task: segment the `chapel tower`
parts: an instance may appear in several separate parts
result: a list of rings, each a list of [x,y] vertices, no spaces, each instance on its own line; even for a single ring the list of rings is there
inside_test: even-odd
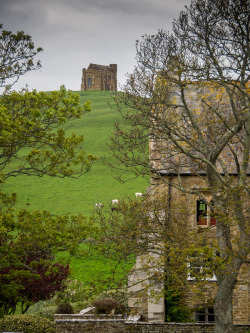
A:
[[[115,64],[111,64],[108,66],[99,65],[91,63],[87,69],[83,68],[82,72],[82,76],[81,91],[92,91],[97,90],[112,91],[116,91],[117,89],[117,65]]]

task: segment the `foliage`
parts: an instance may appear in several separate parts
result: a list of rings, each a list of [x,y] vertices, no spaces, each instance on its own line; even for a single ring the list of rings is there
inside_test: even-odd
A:
[[[86,112],[90,112],[90,103],[86,102],[83,110],[79,103],[79,96],[66,91],[63,85],[60,90],[49,93],[24,91],[20,93],[7,91],[1,96],[0,113],[0,120],[2,125],[0,129],[0,142],[1,146],[0,155],[1,165],[0,169],[2,181],[6,180],[9,177],[24,174],[29,176],[34,175],[42,177],[44,175],[63,177],[78,177],[90,169],[91,164],[95,158],[91,155],[86,156],[85,152],[78,148],[79,144],[83,141],[83,136],[77,136],[73,133],[71,136],[67,136],[62,126],[66,122],[80,117]]]
[[[65,289],[64,287],[61,291],[57,292],[53,299],[56,305],[57,304],[69,304],[72,306],[74,314],[75,313],[77,313],[82,310],[88,307],[89,307],[90,303],[94,298],[95,293],[93,291],[91,287],[90,289],[90,282],[93,277],[94,276],[90,275],[88,281],[87,279],[85,283],[75,280],[68,279],[65,284]]]
[[[56,294],[55,299],[56,302],[67,303],[74,303],[82,301],[83,297],[84,299],[85,288],[85,284],[82,282],[75,280],[69,279],[65,281],[64,289]]]
[[[0,261],[1,265],[1,286],[0,291],[2,304],[6,313],[14,312],[18,302],[22,302],[22,311],[25,312],[32,302],[51,297],[56,291],[60,290],[63,281],[67,278],[68,272],[68,266],[64,264],[53,263],[56,253],[61,250],[67,250],[73,255],[80,252],[79,245],[88,234],[89,230],[89,226],[81,216],[53,216],[47,212],[29,212],[25,210],[19,212],[15,222],[13,214],[10,208],[2,214],[2,231],[0,235],[1,245],[0,249],[1,257]]]
[[[13,207],[16,201],[16,194],[7,195],[2,185],[11,177],[15,177],[21,174],[28,176],[34,175],[41,177],[45,175],[56,177],[70,177],[77,178],[89,170],[95,157],[90,154],[87,156],[80,146],[84,136],[78,136],[65,130],[69,121],[80,118],[83,114],[90,111],[90,101],[86,102],[82,108],[79,103],[79,97],[67,91],[63,85],[59,91],[48,93],[24,90],[20,92],[11,91],[7,83],[8,79],[18,80],[19,76],[30,70],[40,68],[40,63],[34,64],[32,59],[41,49],[35,50],[30,36],[26,35],[22,32],[15,35],[10,32],[3,31],[0,38],[1,42],[0,62],[1,66],[0,84],[7,87],[0,99],[0,242],[0,268],[1,282],[0,286],[1,302],[5,314],[14,313],[18,301],[22,306],[22,312],[25,312],[32,302],[50,297],[61,288],[62,282],[68,276],[68,266],[53,263],[56,253],[61,250],[67,250],[72,254],[76,254],[79,245],[86,236],[89,228],[82,216],[55,216],[45,211],[35,211],[31,212],[23,208],[16,212]]]
[[[5,313],[14,313],[16,309],[17,304],[21,305],[21,309],[22,313],[25,313],[31,304],[40,300],[45,300],[49,298],[62,288],[63,281],[66,279],[69,273],[69,268],[70,267],[52,263],[51,258],[45,256],[47,255],[34,255],[35,251],[32,251],[32,257],[27,251],[26,258],[19,258],[22,265],[16,263],[4,268],[0,269],[0,284],[3,286],[0,290],[0,306],[4,309]]]
[[[183,192],[195,195],[206,203],[216,218],[216,227],[217,243],[213,250],[218,253],[222,265],[215,267],[218,286],[214,307],[216,332],[229,332],[233,331],[232,318],[232,296],[240,269],[246,261],[250,249],[249,236],[249,154],[250,148],[249,69],[249,1],[245,0],[224,1],[193,0],[174,22],[172,34],[161,30],[155,35],[143,36],[142,40],[137,42],[137,65],[133,73],[129,76],[123,92],[116,95],[117,106],[123,120],[116,124],[115,130],[111,138],[110,150],[119,162],[118,166],[126,171],[133,171],[136,175],[149,173],[167,184]],[[203,183],[202,187],[197,184],[193,187],[186,183],[183,174],[196,175]],[[143,153],[147,147],[147,132],[150,132],[150,160]]]
[[[23,315],[6,316],[2,319],[0,319],[0,330],[3,331],[17,331],[21,332],[22,331],[26,333],[55,333],[55,323],[45,318],[42,318],[35,315],[28,315],[27,314]]]
[[[167,322],[190,322],[191,320],[191,311],[187,306],[183,304],[183,296],[181,292],[170,286],[169,285],[166,289],[165,294],[165,302],[166,306],[165,313],[165,317]]]
[[[93,302],[93,306],[96,307],[96,310],[98,314],[110,314],[113,309],[115,313],[116,314],[124,314],[126,310],[126,306],[116,300],[110,299],[100,299]]]
[[[41,65],[40,60],[34,63],[33,58],[43,50],[40,47],[36,49],[32,40],[31,36],[27,35],[22,31],[20,31],[14,34],[10,31],[2,30],[2,24],[0,24],[1,33],[0,38],[0,56],[1,60],[0,73],[0,87],[12,85],[17,81],[20,76],[32,70],[40,69]]]
[[[40,310],[39,312],[33,314],[37,314],[36,315],[41,317],[46,318],[53,321],[55,312],[56,310],[56,305],[52,305],[54,306],[48,306],[41,309]]]
[[[208,236],[209,230],[205,229],[199,234],[187,225],[187,207],[180,202],[171,205],[171,211],[169,207],[169,195],[160,191],[152,196],[148,194],[137,200],[128,199],[121,200],[114,211],[103,208],[93,216],[94,221],[99,225],[93,246],[94,249],[115,262],[116,266],[113,270],[113,278],[93,282],[97,289],[99,283],[111,293],[114,289],[114,295],[119,291],[122,296],[121,300],[126,301],[128,297],[134,294],[146,295],[150,297],[152,302],[156,302],[161,298],[165,298],[167,304],[166,317],[167,321],[185,321],[190,320],[190,312],[184,304],[184,298],[189,289],[198,293],[202,290],[206,290],[206,278],[210,276],[211,272],[220,262],[220,258],[214,256],[214,252],[210,247],[212,243]],[[209,267],[204,267],[202,274],[197,272],[193,266],[188,267],[189,258],[195,253],[200,260],[209,261]],[[188,274],[195,276],[196,285],[187,283]],[[151,287],[157,285],[156,289]]]
[[[54,300],[54,298],[47,300],[39,301],[35,303],[30,306],[26,313],[27,314],[31,315],[32,314],[42,317],[52,320],[53,320],[55,311],[56,309],[56,304]]]
[[[114,173],[106,166],[102,163],[101,156],[106,155],[110,162],[113,158],[107,156],[109,151],[107,142],[113,126],[118,117],[112,98],[111,93],[107,91],[87,91],[85,92],[73,92],[80,96],[80,104],[83,105],[85,100],[91,100],[91,112],[85,114],[83,118],[76,119],[71,122],[71,126],[66,132],[70,131],[74,132],[78,137],[84,133],[84,141],[81,145],[82,149],[92,152],[98,159],[92,164],[91,172],[85,173],[84,177],[81,177],[76,180],[68,177],[62,178],[44,176],[42,177],[37,177],[21,175],[18,177],[10,177],[4,185],[4,190],[9,193],[16,192],[18,200],[15,206],[16,209],[23,208],[25,204],[29,203],[28,210],[44,209],[53,214],[67,214],[70,210],[71,214],[80,214],[89,215],[93,212],[95,204],[100,202],[105,205],[108,205],[112,199],[123,197],[125,195],[129,195],[133,196],[135,192],[144,192],[148,184],[147,179],[138,178],[126,183],[119,183],[114,178]],[[112,108],[108,105],[111,104]]]
[[[72,314],[74,313],[72,305],[69,303],[59,303],[55,311],[55,314]]]
[[[85,100],[92,100],[92,112],[88,113],[82,118],[73,120],[71,127],[66,131],[71,130],[75,132],[77,136],[83,133],[85,134],[84,143],[85,150],[90,151],[99,159],[93,165],[90,172],[76,180],[68,177],[62,178],[44,176],[40,177],[27,176],[23,174],[17,177],[9,177],[7,181],[3,184],[6,192],[11,193],[15,191],[18,200],[13,208],[16,210],[22,209],[25,204],[30,203],[27,207],[28,212],[39,209],[46,209],[52,214],[65,214],[70,211],[74,214],[81,213],[87,216],[94,211],[94,202],[101,202],[107,207],[112,199],[121,197],[125,194],[132,195],[136,192],[143,192],[147,185],[147,181],[141,179],[137,179],[128,183],[121,184],[114,179],[110,171],[102,162],[100,158],[102,154],[108,154],[107,140],[117,116],[115,110],[109,107],[107,103],[112,103],[112,99],[109,92],[99,91],[101,92],[77,92],[80,97],[80,103],[83,104]],[[97,253],[87,258],[79,256],[73,257],[69,254],[75,252],[70,250],[70,252],[63,251],[56,255],[56,260],[62,263],[70,262],[70,273],[72,278],[87,283],[98,275],[102,277],[112,276],[112,271],[117,264],[105,258]],[[61,222],[62,228],[53,220],[50,225],[46,223],[47,229],[55,225],[54,231],[62,230],[61,236],[67,225]],[[76,230],[74,234],[73,240],[79,239],[80,232],[88,231],[84,228],[85,222],[83,219],[82,227]],[[67,241],[64,239],[65,243],[62,243],[62,247],[73,248],[75,243],[71,240]],[[51,244],[57,234],[48,232],[47,237],[51,237]],[[81,249],[86,252],[86,248],[87,242],[81,243]],[[37,222],[36,228],[40,229],[41,225]],[[30,216],[29,220],[33,219],[38,222],[35,217]],[[37,240],[40,234],[37,231]],[[72,303],[77,301],[69,300]],[[69,233],[74,231],[69,229]],[[82,239],[87,237],[83,235]],[[104,186],[106,190],[103,191]]]
[[[65,282],[64,287],[63,289],[56,293],[56,294],[53,298],[53,302],[54,300],[55,304],[62,303],[70,303],[72,306],[75,312],[79,311],[89,306],[90,302],[94,299],[94,297],[96,294],[91,286],[91,282],[94,278],[95,280],[95,275],[90,274],[89,277],[84,283],[80,281],[76,280],[69,279]],[[87,269],[84,264],[83,266],[86,270]]]
[[[90,240],[80,244],[80,248],[83,252],[83,256],[78,256],[71,258],[70,265],[70,279],[66,281],[66,288],[61,292],[57,293],[56,297],[59,301],[72,303],[84,302],[83,307],[95,299],[97,295],[102,295],[108,289],[115,285],[119,284],[122,279],[123,282],[124,276],[124,270],[129,271],[134,264],[134,260],[129,260],[121,265],[112,257],[110,257],[104,253],[100,253],[100,249],[97,249],[93,241]],[[56,256],[60,263],[60,258],[66,259],[71,257],[69,253],[62,252]],[[91,237],[95,237],[96,232],[90,232]],[[112,296],[107,297],[116,299],[117,292]]]

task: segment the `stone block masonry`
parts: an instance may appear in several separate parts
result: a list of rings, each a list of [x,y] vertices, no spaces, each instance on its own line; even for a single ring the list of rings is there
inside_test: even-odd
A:
[[[82,73],[81,91],[94,91],[98,90],[111,91],[116,91],[117,89],[117,65],[115,64],[111,64],[108,66],[99,65],[95,64],[90,64],[88,68],[83,68]]]
[[[120,316],[108,317],[112,319],[102,319],[103,316],[95,316],[97,317],[86,315],[55,315],[56,329],[56,333],[98,333],[124,333],[125,324],[124,326],[125,320]]]
[[[158,323],[136,322],[130,322],[120,316],[114,316],[72,315],[55,315],[54,319],[56,323],[56,333],[210,333],[214,332],[214,324],[183,323]],[[246,325],[234,325],[234,333],[246,333],[250,331],[250,325]]]

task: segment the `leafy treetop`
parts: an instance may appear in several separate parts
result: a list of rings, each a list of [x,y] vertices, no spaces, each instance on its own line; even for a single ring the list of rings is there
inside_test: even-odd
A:
[[[33,59],[38,53],[42,52],[42,48],[38,47],[36,50],[31,37],[22,31],[20,31],[15,34],[10,31],[2,30],[2,24],[0,24],[1,33],[0,38],[0,57],[1,61],[0,72],[0,87],[12,86],[18,80],[20,76],[32,70],[40,69],[41,65],[39,60],[35,63]]]

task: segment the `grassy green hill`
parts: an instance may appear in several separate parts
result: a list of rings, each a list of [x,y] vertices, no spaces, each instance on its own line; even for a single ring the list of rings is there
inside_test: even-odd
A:
[[[135,192],[144,192],[147,186],[146,179],[138,179],[121,184],[113,178],[110,169],[101,162],[100,157],[108,154],[108,148],[107,144],[108,138],[118,117],[117,111],[109,106],[108,103],[114,104],[110,92],[104,91],[94,91],[92,92],[74,92],[79,94],[82,103],[88,100],[92,101],[92,112],[86,115],[81,119],[71,123],[71,131],[77,134],[83,134],[85,138],[82,147],[86,152],[91,153],[98,157],[98,161],[93,166],[90,172],[87,173],[78,179],[61,179],[44,176],[43,178],[23,176],[9,179],[6,185],[7,192],[16,192],[18,196],[17,208],[21,208],[28,202],[30,210],[42,209],[50,211],[54,214],[81,213],[84,215],[88,215],[93,211],[95,203],[108,203],[113,199],[118,199],[125,195],[134,195]]]
[[[92,112],[84,116],[82,119],[72,122],[72,126],[71,131],[86,136],[81,148],[86,151],[93,154],[98,157],[90,172],[87,173],[78,179],[66,179],[53,178],[45,176],[43,178],[35,177],[21,176],[14,178],[8,179],[5,188],[8,192],[16,192],[18,200],[16,207],[20,208],[24,207],[26,203],[29,203],[28,209],[32,211],[38,209],[47,210],[54,214],[64,214],[68,213],[73,214],[81,213],[84,215],[89,216],[94,209],[95,203],[109,204],[112,199],[118,199],[128,195],[134,196],[134,192],[144,192],[148,184],[145,179],[138,179],[121,184],[114,179],[109,168],[102,163],[100,157],[104,155],[108,155],[108,148],[107,143],[109,136],[112,131],[114,122],[118,119],[118,114],[115,108],[111,108],[108,104],[113,102],[110,92],[99,91],[93,92],[74,92],[79,94],[82,104],[88,100],[92,101]],[[72,258],[70,266],[74,277],[84,282],[95,274],[107,275],[109,270],[112,269],[112,264],[101,257],[96,255],[88,259],[78,258]],[[68,253],[60,254],[60,256],[68,257]]]

